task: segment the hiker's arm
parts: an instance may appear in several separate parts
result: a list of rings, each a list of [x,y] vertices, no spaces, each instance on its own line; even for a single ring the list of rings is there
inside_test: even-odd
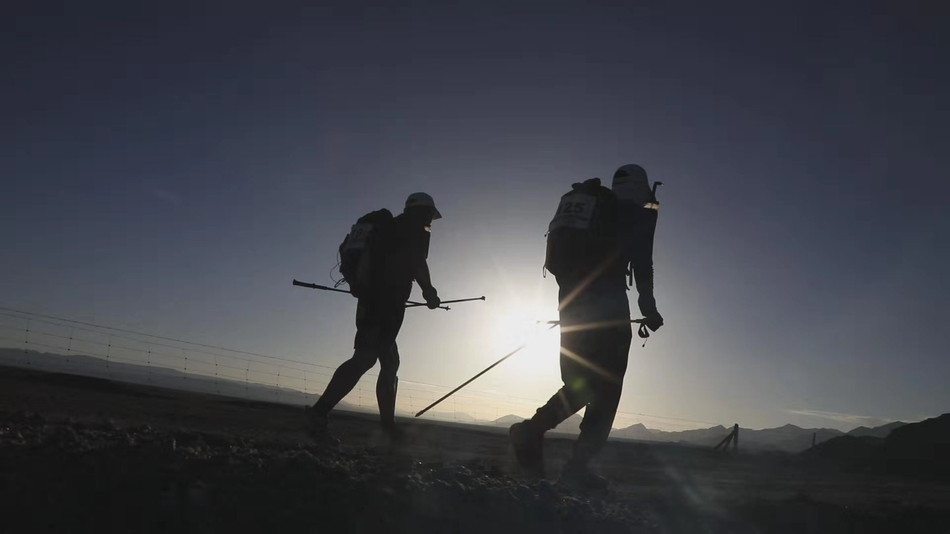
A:
[[[416,280],[422,289],[423,296],[429,309],[434,309],[438,308],[441,302],[436,289],[432,285],[430,278],[429,270],[425,258],[417,264]]]
[[[654,295],[653,240],[654,242],[653,229],[648,227],[642,227],[634,231],[630,260],[633,276],[638,294],[638,303],[641,313],[646,317],[659,316]]]
[[[428,265],[427,267],[427,262],[424,258],[422,261],[418,262],[415,275],[415,279],[422,290],[424,295],[431,292],[436,292],[435,288],[432,285]]]
[[[414,251],[415,263],[415,269],[414,278],[422,290],[424,299],[430,309],[434,309],[439,306],[440,302],[437,291],[432,285],[427,261],[430,235],[427,231],[423,234],[420,234],[419,239],[413,244],[418,248]]]

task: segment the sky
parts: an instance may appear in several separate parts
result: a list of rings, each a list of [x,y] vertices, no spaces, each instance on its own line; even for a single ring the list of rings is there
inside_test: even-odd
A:
[[[443,299],[486,295],[486,302],[456,305],[450,312],[409,309],[400,340],[402,378],[452,387],[500,357],[531,319],[556,319],[556,283],[542,274],[545,228],[570,183],[598,175],[607,182],[617,166],[636,162],[663,185],[655,255],[657,302],[667,324],[643,346],[633,343],[620,410],[755,428],[784,425],[839,428],[917,420],[950,411],[950,311],[949,135],[947,11],[937,2],[656,3],[378,2],[18,3],[0,24],[0,240],[0,305],[334,366],[351,356],[355,299],[291,286],[292,278],[328,284],[338,244],[357,217],[384,206],[397,213],[409,192],[428,191],[445,217],[434,224],[428,265]],[[555,336],[480,379],[481,389],[544,401],[559,387]]]

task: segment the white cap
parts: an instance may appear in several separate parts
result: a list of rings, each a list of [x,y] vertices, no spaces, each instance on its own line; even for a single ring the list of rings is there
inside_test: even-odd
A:
[[[639,204],[647,203],[652,198],[652,194],[646,173],[644,169],[638,165],[632,164],[628,164],[619,168],[614,175],[612,185],[612,189],[620,201],[633,201]]]
[[[433,213],[433,220],[442,218],[442,216],[438,209],[437,209],[431,196],[422,192],[410,194],[405,203],[405,208],[408,209],[412,207],[428,207],[432,209]]]

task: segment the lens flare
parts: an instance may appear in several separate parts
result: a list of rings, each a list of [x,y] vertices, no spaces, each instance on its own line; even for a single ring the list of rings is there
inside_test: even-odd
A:
[[[519,373],[537,371],[540,366],[557,366],[559,351],[559,340],[555,330],[549,331],[549,325],[539,323],[539,319],[552,316],[554,310],[544,310],[525,306],[507,312],[495,317],[489,330],[492,349],[500,353],[507,352],[522,345],[528,345],[505,364],[509,371]]]

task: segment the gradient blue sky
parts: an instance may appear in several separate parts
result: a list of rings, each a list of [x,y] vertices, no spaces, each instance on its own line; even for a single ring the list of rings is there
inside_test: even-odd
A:
[[[621,410],[758,427],[792,424],[845,428],[896,419],[912,420],[950,411],[948,149],[947,9],[938,2],[681,3],[595,3],[431,2],[232,2],[16,4],[4,19],[0,48],[0,178],[0,305],[336,365],[351,354],[355,300],[293,287],[292,278],[328,283],[337,244],[357,216],[381,206],[397,211],[410,191],[432,193],[445,217],[434,226],[429,266],[443,299],[487,295],[489,302],[458,306],[449,313],[411,310],[400,340],[403,378],[454,386],[498,358],[506,341],[501,316],[555,315],[556,285],[541,276],[545,229],[561,194],[574,182],[634,161],[664,183],[656,254],[658,303],[668,325],[643,348],[633,348]],[[558,386],[556,349],[486,375],[482,388],[543,400]]]

